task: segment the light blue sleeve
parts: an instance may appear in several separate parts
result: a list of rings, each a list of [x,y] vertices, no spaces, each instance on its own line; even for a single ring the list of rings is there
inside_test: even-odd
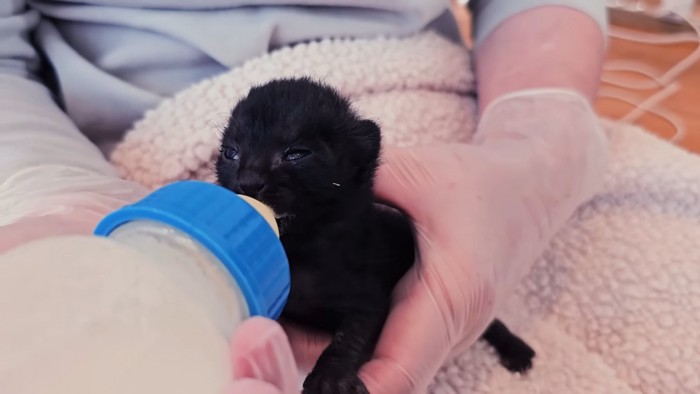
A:
[[[607,11],[606,9],[605,0],[470,0],[468,4],[473,16],[473,27],[474,43],[476,47],[498,26],[507,19],[519,13],[535,8],[543,6],[560,6],[569,7],[580,11],[588,15],[597,22],[605,35],[607,35],[608,29]]]
[[[27,0],[42,18],[35,32],[35,43],[51,66],[57,87],[55,91],[62,108],[83,134],[108,155],[124,134],[147,110],[192,84],[239,66],[249,60],[279,48],[320,39],[339,38],[358,39],[382,36],[400,36],[412,34],[423,30],[449,12],[449,0],[132,0]],[[436,23],[435,28],[447,32],[449,28]],[[456,29],[452,29],[454,37],[458,37]]]
[[[93,169],[105,173],[113,171],[104,156],[134,122],[163,99],[184,88],[279,47],[322,38],[337,37],[359,38],[416,33],[449,10],[449,0],[303,0],[293,3],[286,0],[92,0],[73,1],[53,0],[0,0],[0,195],[4,181],[21,168],[38,164],[59,164]]]
[[[30,38],[40,20],[40,15],[29,7],[25,0],[1,0],[0,5],[0,200],[12,197],[7,181],[20,171],[32,166],[51,164],[75,166],[102,173],[110,173],[112,169],[96,147],[85,138],[74,124],[59,107],[47,87],[43,84],[41,76],[41,63],[39,54],[32,44]]]
[[[36,26],[40,17],[37,12],[27,8],[24,0],[5,0],[0,3],[0,74],[18,76],[26,78],[30,77],[38,70],[39,60],[38,55],[29,41],[29,34]]]

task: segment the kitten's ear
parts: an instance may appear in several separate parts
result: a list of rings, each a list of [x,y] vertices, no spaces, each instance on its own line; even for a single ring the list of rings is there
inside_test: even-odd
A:
[[[378,125],[374,122],[370,120],[361,120],[353,131],[355,139],[362,149],[366,156],[366,160],[373,162],[378,160],[381,147],[381,132]]]
[[[370,120],[361,120],[353,130],[353,135],[357,145],[359,153],[358,157],[363,157],[356,165],[358,165],[357,172],[357,181],[361,184],[371,181],[374,177],[375,172],[378,165],[381,147],[381,133],[377,124]]]

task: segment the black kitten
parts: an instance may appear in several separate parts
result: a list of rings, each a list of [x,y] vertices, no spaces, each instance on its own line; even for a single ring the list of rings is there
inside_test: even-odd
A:
[[[349,102],[330,87],[304,78],[279,80],[254,88],[233,110],[223,136],[221,153],[216,163],[217,182],[232,191],[253,197],[271,206],[277,215],[281,236],[291,266],[291,292],[282,317],[309,327],[333,332],[333,340],[323,353],[304,383],[304,393],[367,393],[366,389],[356,373],[371,356],[390,309],[391,294],[396,283],[413,264],[415,248],[413,229],[408,219],[397,211],[377,204],[373,200],[373,182],[380,155],[381,136],[378,126],[372,121],[359,118],[351,108]],[[504,366],[513,371],[524,371],[530,368],[534,351],[496,319],[483,336],[496,348]]]

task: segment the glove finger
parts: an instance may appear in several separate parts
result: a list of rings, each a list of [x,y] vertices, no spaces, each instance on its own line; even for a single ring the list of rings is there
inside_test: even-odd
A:
[[[307,372],[311,370],[322,353],[331,342],[331,334],[314,332],[310,330],[298,326],[292,323],[284,322],[282,324],[290,343],[297,364],[300,370]]]
[[[419,149],[411,149],[386,146],[383,150],[381,162],[376,174],[374,191],[377,198],[389,204],[408,212],[415,220],[419,220],[424,214],[424,210],[421,197],[424,190],[434,183],[430,170],[424,164],[419,156]]]
[[[397,300],[386,323],[373,357],[360,371],[360,376],[370,392],[374,394],[415,393],[424,393],[430,383],[442,364],[450,349],[450,337],[439,307],[425,281],[421,280],[417,270],[412,269],[397,287]]]
[[[298,392],[298,372],[291,347],[281,326],[275,321],[260,317],[254,317],[245,321],[237,330],[232,341],[231,348],[233,372],[234,379],[250,378],[267,382],[276,387],[284,394]]]
[[[91,234],[95,226],[102,217],[92,212],[76,208],[72,211],[66,214],[58,214],[46,216],[25,218],[15,223],[5,226],[0,225],[0,253],[5,252],[24,243],[48,237],[73,235],[78,234],[83,235],[87,235]]]
[[[228,394],[294,394],[291,392],[283,392],[274,386],[266,382],[248,378],[233,382],[232,386],[225,392]]]

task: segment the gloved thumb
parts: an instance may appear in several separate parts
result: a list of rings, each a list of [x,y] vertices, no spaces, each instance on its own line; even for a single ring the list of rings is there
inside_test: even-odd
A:
[[[299,385],[299,376],[290,345],[282,328],[278,323],[272,320],[260,317],[254,317],[245,321],[237,330],[232,341],[231,348],[234,384],[230,393],[245,393],[258,394],[259,391],[241,390],[245,388],[259,387],[261,393],[297,394],[300,392]],[[271,391],[271,387],[277,389]]]

